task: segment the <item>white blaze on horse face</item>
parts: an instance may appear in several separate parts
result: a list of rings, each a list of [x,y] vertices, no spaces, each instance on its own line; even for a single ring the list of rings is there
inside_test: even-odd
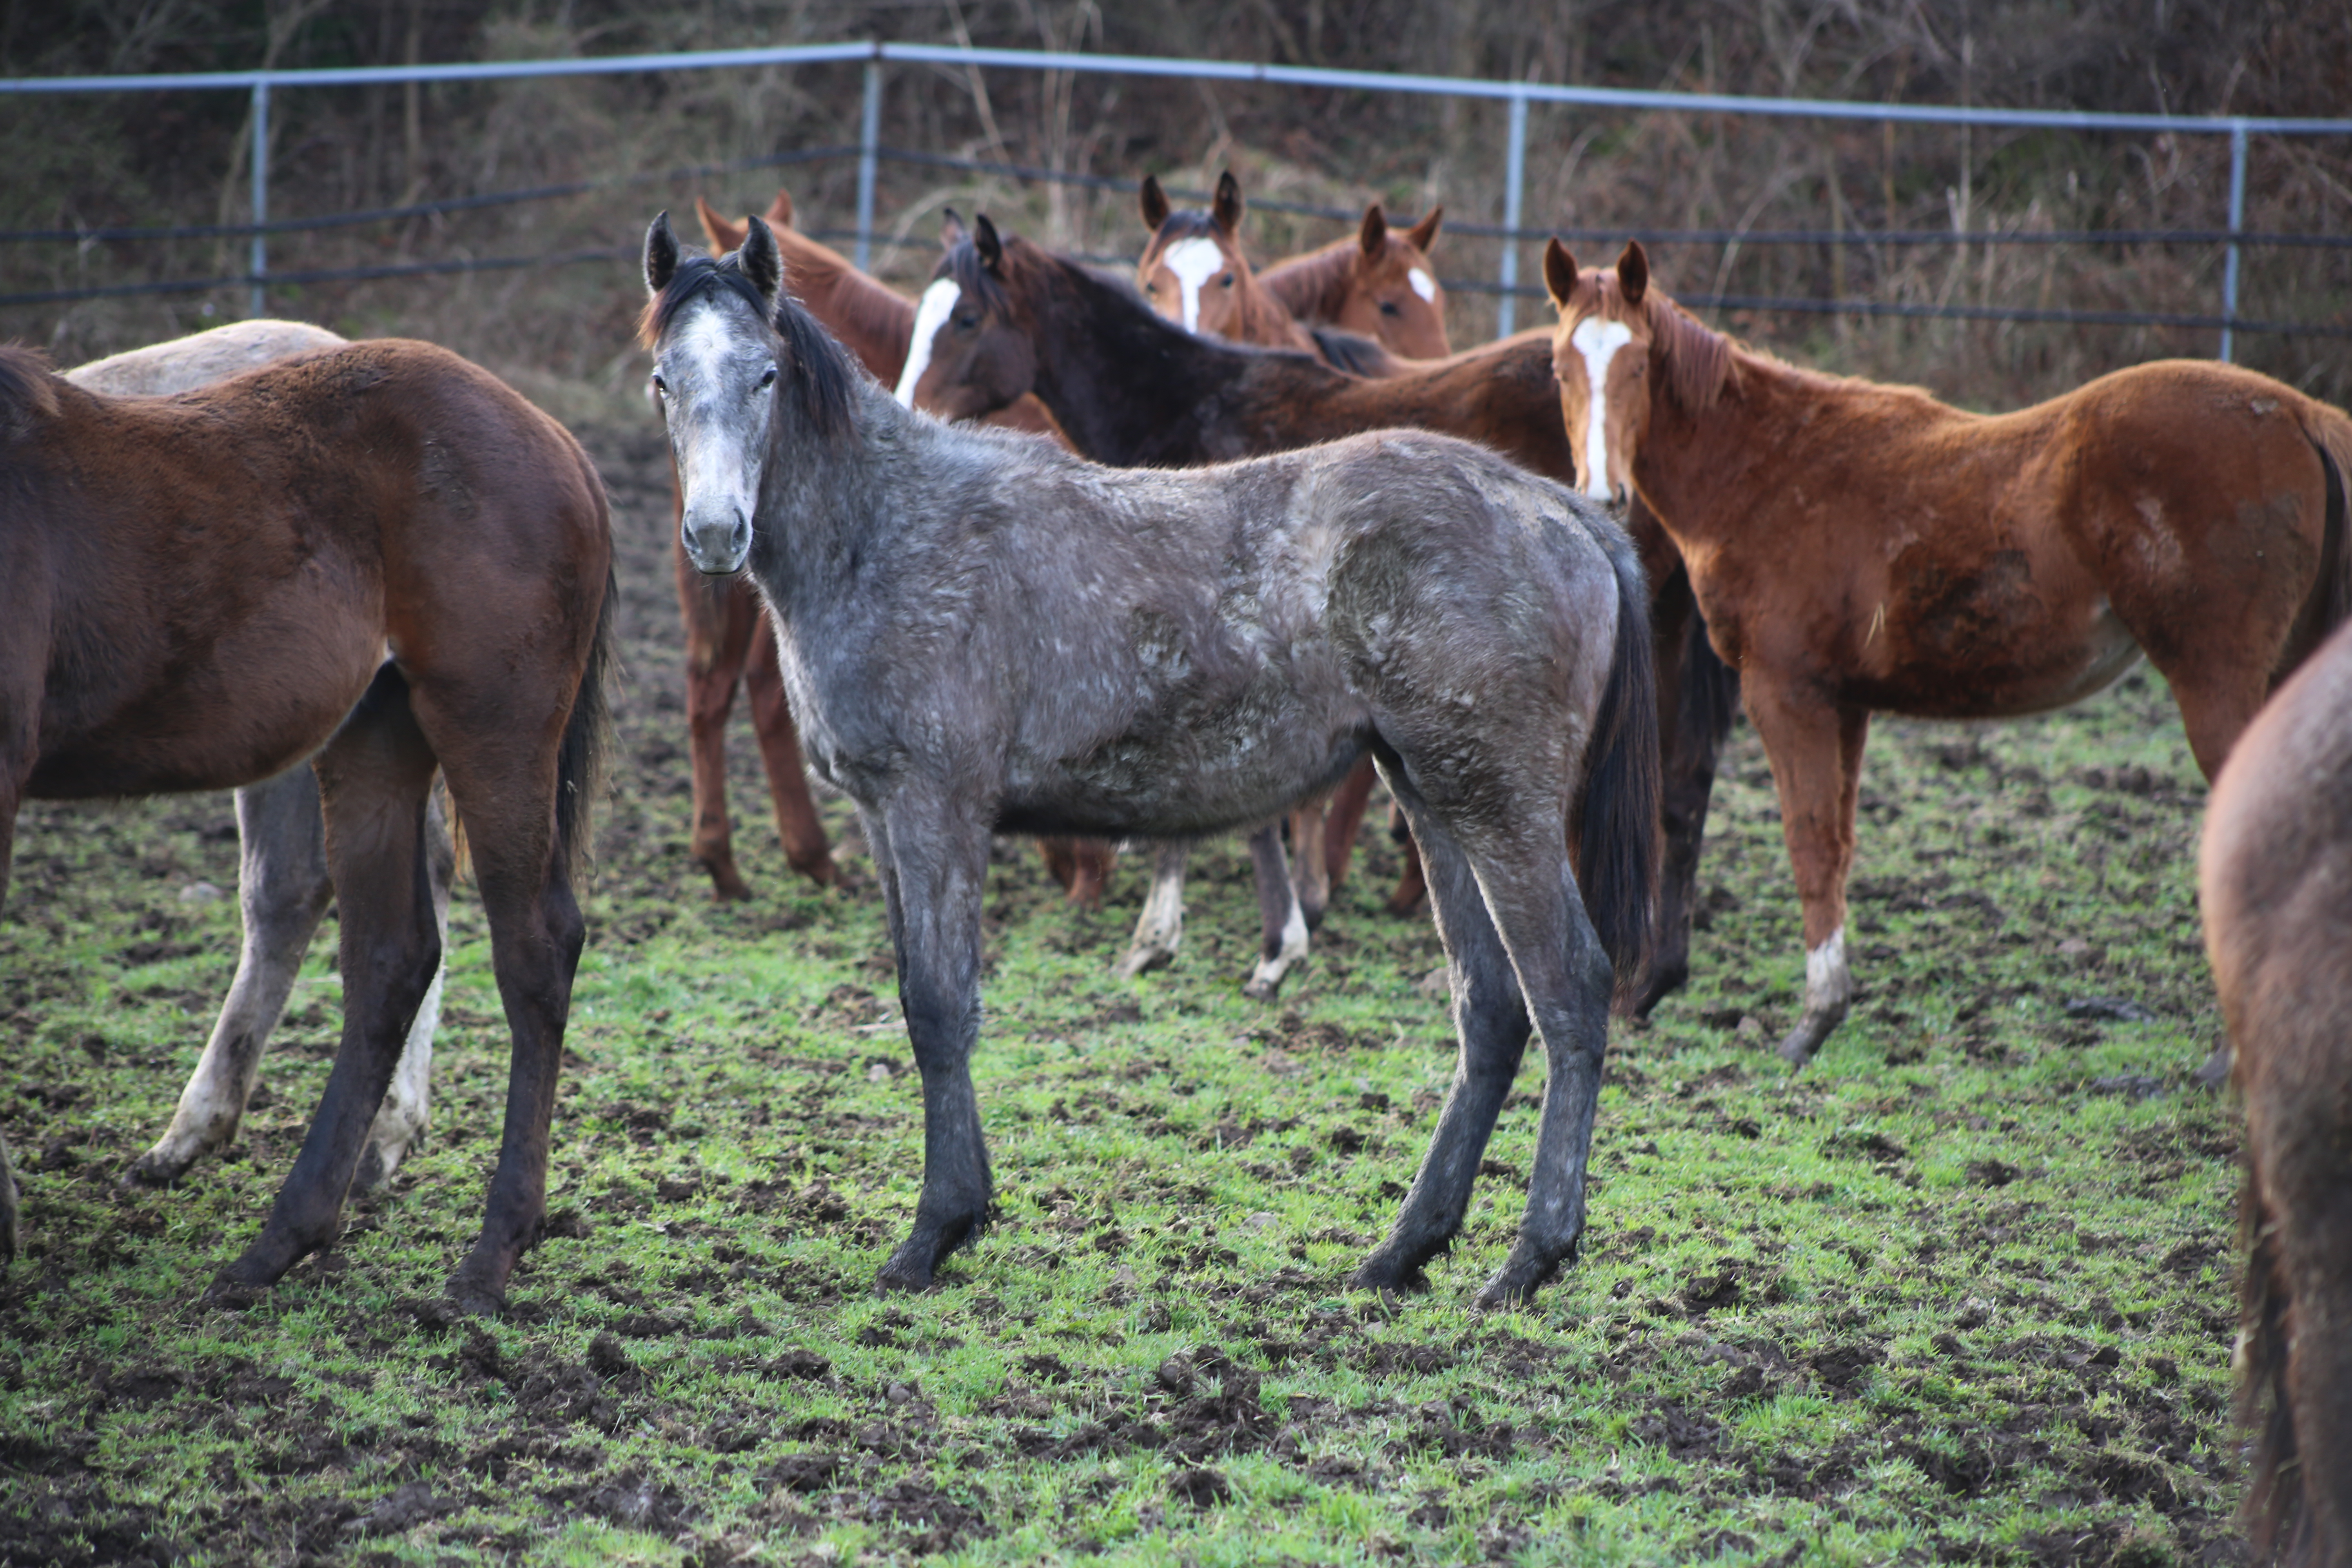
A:
[[[1426,302],[1434,303],[1437,292],[1436,284],[1432,275],[1424,269],[1417,267],[1408,270],[1408,281],[1416,294]]]
[[[1585,447],[1587,474],[1584,490],[1590,498],[1606,501],[1612,495],[1607,470],[1605,386],[1608,368],[1616,352],[1632,340],[1632,330],[1624,323],[1590,316],[1577,325],[1570,339],[1584,358],[1589,387],[1588,418]]]
[[[945,327],[961,298],[961,287],[954,279],[942,278],[930,282],[919,300],[908,356],[895,395],[899,404],[912,409],[918,384],[931,361],[936,336]]]
[[[1213,239],[1195,237],[1177,241],[1163,253],[1162,263],[1176,276],[1180,286],[1183,326],[1189,331],[1198,331],[1202,289],[1226,266],[1223,251]]]
[[[764,463],[774,399],[761,379],[775,372],[774,343],[751,313],[736,304],[701,301],[672,329],[659,368],[666,384],[665,411],[684,500],[681,540],[698,570],[721,574],[737,570],[741,559],[721,542],[748,542]]]

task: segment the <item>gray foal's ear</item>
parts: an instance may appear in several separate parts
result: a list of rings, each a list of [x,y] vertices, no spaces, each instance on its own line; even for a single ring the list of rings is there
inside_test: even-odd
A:
[[[649,226],[645,242],[644,267],[646,281],[650,294],[659,295],[676,274],[679,261],[679,248],[666,210],[657,215]]]
[[[761,295],[770,314],[773,313],[782,285],[782,260],[773,232],[762,217],[750,217],[746,237],[738,252],[738,265]]]

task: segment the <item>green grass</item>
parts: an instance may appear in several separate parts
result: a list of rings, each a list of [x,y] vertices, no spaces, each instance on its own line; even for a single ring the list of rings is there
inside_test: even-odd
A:
[[[257,1228],[323,1082],[339,1016],[322,936],[236,1147],[166,1194],[113,1184],[164,1122],[230,973],[235,905],[183,901],[190,879],[232,886],[236,860],[217,799],[26,812],[0,951],[0,1121],[24,1164],[30,1251],[0,1283],[0,1561],[702,1563],[874,1561],[1241,1563],[1416,1559],[1593,1563],[2192,1562],[2228,1529],[2232,1113],[2186,1080],[2219,1037],[2194,912],[2191,850],[2202,794],[2161,685],[2145,675],[2063,717],[2008,727],[1882,723],[1870,752],[1850,938],[1860,991],[1854,1016],[1801,1077],[1771,1056],[1802,974],[1796,914],[1768,775],[1751,733],[1737,735],[1716,797],[1692,987],[1612,1038],[1586,1255],[1526,1311],[1479,1315],[1465,1304],[1507,1247],[1531,1152],[1539,1052],[1503,1116],[1465,1231],[1422,1294],[1388,1301],[1342,1288],[1411,1178],[1453,1066],[1430,929],[1378,911],[1395,858],[1371,833],[1309,963],[1275,1006],[1242,999],[1255,920],[1238,845],[1201,856],[1179,965],[1132,983],[1111,977],[1146,872],[1130,858],[1100,915],[1065,909],[1026,846],[1006,844],[991,870],[980,1085],[1003,1217],[925,1296],[876,1298],[871,1275],[912,1215],[921,1131],[871,874],[830,895],[791,883],[764,822],[740,824],[753,904],[716,908],[685,854],[684,766],[656,461],[635,435],[599,440],[625,532],[630,684],[558,1115],[550,1204],[562,1222],[521,1264],[503,1321],[453,1323],[431,1304],[474,1228],[503,1094],[505,1046],[478,908],[460,890],[430,1140],[331,1250],[241,1312],[204,1306],[204,1285]],[[750,745],[737,745],[738,812],[761,803]],[[2084,1016],[2088,997],[2133,1003],[2146,1021]]]

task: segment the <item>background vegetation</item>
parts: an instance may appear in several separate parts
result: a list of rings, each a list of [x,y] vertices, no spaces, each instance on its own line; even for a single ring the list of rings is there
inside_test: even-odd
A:
[[[894,5],[751,0],[656,7],[604,0],[9,0],[0,16],[0,69],[43,74],[530,58],[877,37],[1255,59],[1714,91],[2062,108],[2325,117],[2352,103],[2352,8],[2340,0],[2093,0],[2069,5],[1955,0],[982,0]],[[1532,118],[1526,222],[1617,229],[2047,231],[2213,229],[2226,225],[2227,138],[2013,132],[1537,109]],[[883,121],[886,143],[1083,173],[1209,179],[1230,163],[1254,195],[1350,205],[1370,197],[1490,224],[1500,220],[1504,110],[1458,101],[1049,74],[894,68]],[[835,145],[856,139],[857,67],[279,93],[272,109],[273,214],[325,214]],[[2221,254],[2214,246],[1837,246],[1738,243],[1668,246],[1656,258],[1662,281],[1685,292],[2211,313],[2219,309]],[[233,221],[246,213],[244,96],[221,93],[0,100],[0,225],[10,228]],[[506,370],[617,390],[634,384],[622,330],[635,288],[625,266],[277,289],[271,309],[352,329],[434,336]],[[2212,353],[2214,332],[1757,316],[1729,324],[1821,363],[1928,384],[1979,406],[2011,405],[2152,355]],[[654,181],[564,200],[273,240],[279,270],[625,246],[656,206],[685,201],[695,183]],[[1141,235],[1127,195],[995,182],[892,164],[878,211],[895,238],[884,268],[903,283],[925,274],[940,205],[982,205],[1050,244],[1131,255]],[[0,291],[241,271],[242,241],[189,240],[0,247]],[[2338,235],[2352,192],[2352,145],[2340,139],[2256,138],[2246,219],[2251,229]],[[0,310],[0,328],[75,360],[243,310],[242,289],[210,295]],[[2352,257],[2335,249],[2250,249],[2242,308],[2248,318],[2352,322]],[[2338,402],[2346,395],[2344,339],[2242,337],[2244,361]],[[786,172],[814,227],[848,224],[856,171],[845,160]],[[1267,258],[1338,237],[1338,225],[1258,214],[1252,238]],[[1452,275],[1492,279],[1496,243],[1454,235],[1440,253]],[[716,192],[736,208],[764,205],[773,177],[736,175]],[[1457,343],[1482,341],[1491,301],[1457,300]]]

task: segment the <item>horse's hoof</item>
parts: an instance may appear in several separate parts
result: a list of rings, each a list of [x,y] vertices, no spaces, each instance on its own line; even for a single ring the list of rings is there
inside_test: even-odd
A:
[[[132,1162],[119,1180],[118,1186],[126,1189],[140,1187],[165,1187],[176,1183],[194,1164],[194,1155],[183,1157],[165,1154],[159,1147],[147,1152]]]
[[[1833,1029],[1838,1020],[1836,1016],[1820,1016],[1807,1015],[1777,1047],[1778,1055],[1793,1068],[1801,1069],[1805,1067]]]
[[[502,1286],[471,1275],[462,1267],[449,1278],[442,1295],[452,1310],[466,1316],[480,1318],[496,1318],[505,1310],[506,1298]]]
[[[789,862],[793,869],[819,888],[832,887],[837,880],[837,871],[830,854],[812,860]]]
[[[400,1157],[397,1152],[387,1158],[381,1145],[372,1142],[364,1147],[350,1189],[353,1194],[363,1194],[371,1193],[381,1187],[389,1178]]]
[[[1278,997],[1283,977],[1278,975],[1271,978],[1255,975],[1243,985],[1243,994],[1245,998],[1260,1002],[1272,1002]]]
[[[1172,949],[1150,947],[1131,949],[1117,966],[1115,973],[1119,979],[1131,979],[1172,963],[1175,954]]]
[[[1688,967],[1685,962],[1662,970],[1654,970],[1637,993],[1629,1011],[1632,1017],[1644,1020],[1657,1005],[1687,984]]]
[[[878,1293],[918,1293],[928,1289],[933,1281],[934,1271],[926,1247],[921,1256],[908,1258],[910,1245],[902,1247],[877,1272],[875,1284]]]
[[[1547,1259],[1539,1256],[1523,1256],[1517,1248],[1499,1269],[1480,1290],[1472,1304],[1479,1310],[1510,1310],[1530,1303],[1541,1288],[1555,1279],[1562,1263],[1574,1256],[1573,1247],[1564,1257]]]
[[[1407,1262],[1400,1258],[1376,1253],[1359,1267],[1347,1281],[1349,1289],[1370,1290],[1388,1295],[1415,1293],[1427,1289],[1428,1283],[1421,1264]]]
[[[2191,1074],[2192,1081],[2209,1091],[2218,1091],[2229,1082],[2233,1064],[2232,1047],[2225,1042],[2215,1048],[2205,1062]]]

